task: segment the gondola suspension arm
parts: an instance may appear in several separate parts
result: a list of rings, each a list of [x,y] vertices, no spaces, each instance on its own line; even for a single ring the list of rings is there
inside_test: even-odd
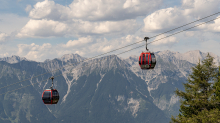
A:
[[[147,41],[149,38],[150,37],[145,37],[144,39],[146,42],[146,49],[148,52],[147,45]]]
[[[49,88],[53,89],[53,81],[54,77],[53,76],[48,79],[52,79],[52,86]]]

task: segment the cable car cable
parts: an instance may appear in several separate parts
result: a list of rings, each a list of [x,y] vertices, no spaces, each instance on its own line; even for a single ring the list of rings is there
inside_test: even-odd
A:
[[[217,18],[210,20],[194,26],[178,32],[165,37],[154,41],[147,43],[149,44],[163,39],[169,37],[173,35],[175,35],[184,31],[194,28],[209,22],[219,19],[220,17],[217,17]],[[40,82],[37,82],[35,83],[33,83],[29,85],[23,87],[10,91],[0,94],[1,95],[6,94],[6,93],[18,90],[32,85]],[[122,52],[116,55],[124,54],[125,53],[141,47],[146,45],[141,45],[139,46],[126,51]],[[76,70],[80,69],[84,67],[89,66],[93,64],[95,63],[93,63],[90,64],[82,67],[81,67],[77,69],[74,70]],[[107,56],[107,58],[99,60],[96,62],[94,62],[97,63],[108,58]],[[63,74],[63,73],[56,76],[53,77],[57,77],[63,75]],[[46,81],[44,80],[42,81],[41,82]],[[110,57],[112,57],[111,55]],[[45,79],[47,80],[49,79]]]
[[[206,23],[208,23],[212,21],[216,20],[220,18],[220,16],[216,18],[205,22],[201,23],[189,28],[183,30],[172,34],[160,39],[156,40],[153,41],[148,43],[149,44],[151,44],[152,43],[166,38],[180,33],[191,29],[197,27]]]
[[[129,46],[131,46],[138,43],[145,41],[146,40],[142,40],[137,42],[121,47],[117,49],[115,49],[111,51],[95,56],[91,58],[86,59],[78,62],[73,63],[69,65],[67,65],[65,66],[51,71],[41,74],[38,75],[27,79],[21,80],[23,81],[19,81],[15,83],[5,86],[0,88],[1,89],[17,84],[25,81],[30,80],[37,77],[53,72],[59,70],[68,66],[70,66],[83,62],[90,60],[103,55],[119,50],[125,48]],[[174,30],[178,29],[185,26],[196,22],[204,19],[215,15],[220,13],[220,12],[217,12],[217,13],[207,16],[197,20],[181,26],[165,32],[149,38],[153,38],[168,32],[170,32]],[[168,37],[173,36],[171,35],[165,37],[163,38],[157,40],[161,40]],[[148,44],[158,41],[156,40],[154,41],[153,41],[149,43]],[[183,31],[181,31],[177,33],[173,33],[175,34],[178,34],[179,33]],[[185,31],[190,29],[185,29],[187,30],[182,30]],[[213,20],[215,20],[219,18],[219,17],[215,19]],[[196,26],[192,27],[193,28]],[[213,21],[212,19],[211,21]],[[205,23],[207,23],[206,21]]]
[[[217,12],[217,13],[204,17],[195,21],[189,23],[181,26],[173,29],[160,34],[156,35],[152,37],[149,37],[150,39],[158,36],[164,34],[175,30],[188,25],[196,22],[204,19],[215,15],[220,13],[220,12]]]

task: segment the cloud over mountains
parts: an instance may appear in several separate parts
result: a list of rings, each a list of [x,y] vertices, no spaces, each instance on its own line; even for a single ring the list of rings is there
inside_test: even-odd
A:
[[[174,4],[173,0],[90,0],[72,0],[65,4],[64,1],[54,0],[37,0],[32,4],[26,0],[18,1],[18,3],[23,5],[23,10],[26,16],[6,13],[0,15],[0,25],[3,29],[0,29],[0,43],[2,46],[0,57],[15,55],[19,55],[34,60],[38,60],[42,61],[49,58],[53,58],[70,53],[77,53],[85,57],[92,56],[125,46],[141,40],[146,36],[153,37],[153,36],[196,20],[215,13],[219,11],[220,0],[183,0],[178,4],[166,5],[167,1]],[[220,20],[215,20],[216,21],[203,25],[184,33],[160,40],[159,40],[167,36],[171,33],[158,36],[150,41],[158,40],[152,44],[151,48],[153,51],[164,50],[168,49],[181,52],[185,52],[189,50],[194,50],[198,49],[206,52],[209,51],[217,53],[219,52],[218,47],[220,46],[218,33],[220,32]],[[216,18],[220,16],[216,15],[215,16],[201,21],[195,24],[204,22],[208,20]],[[141,49],[145,49],[143,41],[143,47],[132,52],[134,54],[141,52]],[[122,52],[137,47],[132,45],[131,47],[123,49]],[[1,6],[9,5],[6,0]],[[181,28],[178,31],[195,25],[192,24],[187,27]],[[16,42],[12,44],[8,43],[9,40]]]
[[[196,20],[213,14],[218,12],[220,3],[218,0],[183,0],[182,2],[182,6],[178,7],[172,7],[158,10],[154,12],[148,16],[144,19],[145,26],[143,29],[144,31],[149,32],[163,32],[163,31],[172,29],[191,22]],[[217,20],[212,24],[206,24],[205,27],[210,31],[215,31],[220,30],[215,28],[217,26],[219,27],[220,25],[218,20]],[[205,20],[201,21],[199,22],[205,22],[203,21]],[[201,28],[196,28],[199,29]]]

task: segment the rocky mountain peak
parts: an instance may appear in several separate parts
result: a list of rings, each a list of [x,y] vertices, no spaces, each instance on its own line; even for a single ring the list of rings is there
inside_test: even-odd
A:
[[[73,59],[77,61],[82,61],[80,60],[86,59],[77,54],[66,54],[64,55],[60,58],[58,58],[62,61],[66,62],[70,60],[74,60]]]
[[[62,56],[63,57],[53,59],[53,60],[48,59],[45,60],[44,63],[51,61],[52,62],[54,60],[61,60],[59,61],[66,62],[77,62],[82,61],[86,58],[79,56],[81,55],[75,54],[66,54]]]
[[[220,61],[220,57],[214,54],[215,53],[207,52],[206,53],[199,51],[201,50],[196,50],[192,51],[189,51],[185,53],[181,54],[181,56],[177,56],[178,59],[185,60],[191,63],[196,64],[200,61],[199,60],[201,61],[206,58],[206,57],[208,53],[212,56],[214,57],[214,62],[218,65]]]
[[[104,69],[106,70],[118,68],[124,68],[128,65],[127,62],[125,62],[117,56],[115,55],[111,55],[107,56],[91,60],[88,62],[86,63],[95,63],[90,65],[92,66],[89,67],[94,68],[98,68],[104,70]]]
[[[5,61],[12,64],[15,63],[17,63],[23,60],[29,61],[31,60],[27,60],[25,57],[21,57],[14,55],[10,56],[12,57],[8,57],[0,58],[0,61]]]

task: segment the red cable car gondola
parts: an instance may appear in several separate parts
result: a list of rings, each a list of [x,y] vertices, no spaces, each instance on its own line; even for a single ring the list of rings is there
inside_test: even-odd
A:
[[[154,68],[156,64],[156,58],[153,52],[148,51],[147,46],[147,40],[150,38],[146,37],[144,39],[146,42],[146,48],[147,52],[142,52],[139,57],[139,64],[141,68],[142,69],[146,70],[147,69],[154,69]]]
[[[55,89],[53,89],[53,81],[54,77],[49,78],[52,79],[52,87],[49,88],[51,89],[48,89],[44,90],[44,91],[42,95],[42,99],[45,105],[46,104],[57,104],[59,100],[59,94],[57,90]]]

